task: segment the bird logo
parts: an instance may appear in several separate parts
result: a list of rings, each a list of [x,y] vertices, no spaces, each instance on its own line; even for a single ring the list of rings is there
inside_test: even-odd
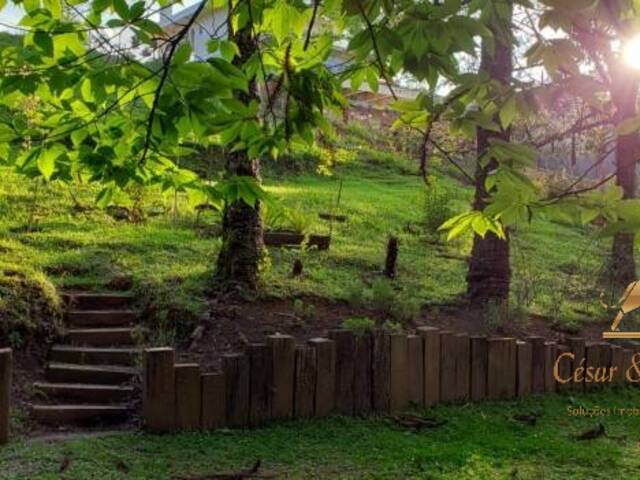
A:
[[[628,285],[618,303],[614,306],[610,306],[603,303],[607,309],[617,309],[617,313],[611,325],[610,331],[603,333],[603,338],[607,339],[616,338],[620,338],[631,339],[635,338],[640,339],[640,332],[623,332],[619,331],[619,327],[624,317],[628,314],[640,308],[640,280],[636,280]]]

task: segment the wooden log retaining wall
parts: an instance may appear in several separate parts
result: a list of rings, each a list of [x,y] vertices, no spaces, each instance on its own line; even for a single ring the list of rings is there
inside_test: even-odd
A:
[[[9,439],[10,415],[10,406],[12,383],[12,349],[5,348],[0,350],[0,445],[7,443]]]
[[[156,432],[199,429],[210,430],[226,427],[256,427],[271,419],[298,417],[319,417],[331,414],[354,415],[383,414],[408,408],[472,401],[515,399],[538,393],[571,392],[600,388],[592,383],[557,384],[552,370],[558,355],[571,352],[576,357],[574,362],[564,361],[560,372],[566,379],[578,366],[618,367],[618,373],[612,384],[624,382],[624,371],[630,366],[637,349],[632,345],[615,346],[605,343],[587,343],[581,338],[571,338],[562,346],[539,337],[530,337],[523,341],[507,338],[491,338],[454,333],[431,327],[420,327],[414,335],[391,333],[379,330],[362,334],[342,329],[330,331],[327,338],[313,338],[303,345],[297,345],[293,336],[271,335],[264,343],[248,345],[245,352],[223,356],[221,373],[203,373],[198,365],[176,363],[174,350],[167,348],[151,348],[144,351],[144,374],[143,415],[146,429]],[[2,408],[4,404],[0,397],[0,442],[3,426]],[[0,350],[0,368],[3,358]]]

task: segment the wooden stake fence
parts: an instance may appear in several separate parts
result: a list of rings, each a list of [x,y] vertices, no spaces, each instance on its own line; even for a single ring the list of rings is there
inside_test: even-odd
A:
[[[580,391],[599,387],[590,382],[558,384],[552,372],[559,354],[568,354],[558,366],[561,378],[570,378],[576,366],[617,367],[619,374],[612,383],[624,381],[624,371],[630,367],[635,349],[601,343],[586,343],[582,338],[570,338],[565,346],[546,341],[541,337],[530,337],[524,341],[507,338],[491,338],[455,333],[431,327],[420,327],[414,336],[378,330],[359,334],[346,330],[331,330],[327,338],[315,338],[297,346],[294,337],[283,335],[269,336],[265,343],[248,345],[245,352],[222,356],[222,373],[202,373],[197,364],[176,364],[174,351],[169,348],[146,349],[144,353],[144,377],[143,414],[146,428],[155,432],[198,429],[211,430],[226,427],[256,427],[272,419],[299,417],[321,417],[332,414],[353,415],[383,414],[408,408],[450,403],[521,398],[533,394]],[[0,433],[6,435],[7,399],[0,395]],[[0,351],[0,379],[7,390],[7,361],[7,354]]]

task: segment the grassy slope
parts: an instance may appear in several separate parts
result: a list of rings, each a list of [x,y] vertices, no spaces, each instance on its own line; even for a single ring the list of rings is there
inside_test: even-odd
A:
[[[285,422],[254,431],[180,434],[173,436],[153,436],[135,433],[125,433],[103,438],[86,439],[46,444],[41,442],[17,442],[0,450],[0,480],[39,480],[61,478],[58,472],[64,457],[71,461],[63,477],[67,479],[150,479],[157,480],[246,468],[257,459],[263,460],[264,472],[278,472],[278,478],[352,478],[481,479],[573,479],[640,478],[640,461],[637,456],[640,417],[577,418],[568,416],[566,408],[578,406],[608,408],[637,406],[640,401],[640,392],[628,389],[610,393],[580,397],[579,402],[567,397],[553,396],[518,402],[459,407],[438,407],[426,413],[448,421],[443,427],[414,434],[397,429],[385,419],[334,418],[323,420]],[[600,421],[606,426],[607,437],[590,441],[576,441],[573,436],[595,426]],[[536,426],[523,425],[511,419],[514,413],[541,414]],[[118,469],[118,464],[127,466],[127,475]]]
[[[266,187],[285,207],[297,209],[305,214],[313,232],[328,233],[329,225],[317,218],[318,211],[332,211],[341,177],[344,183],[339,212],[349,215],[349,223],[334,225],[334,240],[329,251],[303,254],[306,276],[302,279],[287,278],[292,262],[300,252],[271,250],[264,271],[264,292],[279,295],[312,294],[330,298],[354,299],[360,297],[382,267],[387,236],[393,232],[401,238],[399,276],[396,286],[400,297],[419,303],[453,302],[464,292],[466,264],[463,257],[469,253],[470,241],[468,237],[445,245],[434,244],[424,232],[424,188],[419,176],[405,173],[416,168],[408,160],[371,149],[366,138],[351,135],[345,143],[351,151],[359,151],[359,159],[348,166],[334,168],[334,176],[265,174]],[[217,240],[201,233],[186,199],[180,199],[178,220],[169,213],[149,219],[141,225],[117,221],[92,206],[95,190],[86,186],[41,185],[36,189],[34,183],[2,169],[3,181],[0,185],[0,270],[16,270],[33,276],[33,272],[45,272],[48,279],[56,286],[108,289],[110,280],[131,274],[138,288],[171,291],[161,308],[177,307],[196,313],[202,308],[201,299],[209,282],[219,245]],[[597,293],[592,287],[603,257],[602,245],[592,240],[585,230],[540,220],[513,232],[514,293],[517,299],[533,296],[532,311],[567,320],[591,317],[597,309]],[[438,181],[449,192],[448,197],[454,210],[464,210],[472,191],[441,174]],[[142,206],[148,211],[159,206],[171,209],[174,197],[164,197],[157,192],[144,192]],[[25,233],[24,228],[29,222],[38,226],[35,231]],[[73,208],[72,193],[85,208]],[[210,217],[204,223],[216,220]]]

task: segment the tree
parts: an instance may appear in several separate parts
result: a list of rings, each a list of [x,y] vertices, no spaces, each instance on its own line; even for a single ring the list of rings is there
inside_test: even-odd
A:
[[[467,276],[467,289],[470,300],[475,303],[484,304],[488,302],[502,303],[508,300],[511,273],[508,234],[501,236],[493,232],[487,232],[483,237],[476,233],[473,238],[473,243]],[[510,85],[512,80],[513,66],[512,60],[513,52],[513,38],[512,27],[513,5],[510,0],[504,0],[483,11],[485,22],[492,34],[492,38],[486,38],[482,41],[480,73],[485,73],[489,79],[502,85]],[[485,158],[493,138],[503,142],[510,142],[510,124],[497,129],[489,129],[479,126],[476,133],[477,155],[475,178],[475,190],[473,208],[477,210],[484,210],[488,205],[489,194],[486,183],[490,173],[499,167],[498,162],[495,158]]]
[[[220,285],[226,289],[241,288],[252,290],[257,289],[259,263],[261,259],[263,244],[263,232],[260,214],[260,200],[256,198],[252,205],[241,198],[225,204],[223,215],[223,241],[217,262],[216,277]],[[254,33],[254,25],[250,2],[246,2],[246,24],[234,31],[233,18],[234,5],[230,0],[228,8],[228,37],[237,47],[239,53],[232,62],[239,68],[245,67],[259,52],[258,40]],[[240,177],[253,179],[259,182],[259,159],[249,157],[247,150],[241,149],[227,153],[225,169],[228,178]],[[246,107],[259,101],[255,77],[250,79],[248,91],[236,94],[236,98]]]
[[[124,0],[36,1],[24,3],[25,13],[18,28],[25,33],[19,45],[3,48],[0,52],[0,157],[25,175],[61,182],[89,181],[101,184],[97,205],[108,206],[116,193],[133,185],[157,186],[204,197],[215,206],[224,209],[224,242],[217,268],[220,280],[255,289],[262,241],[259,204],[266,196],[259,183],[257,159],[264,156],[276,157],[293,141],[313,143],[316,128],[327,128],[326,110],[344,105],[338,78],[330,73],[324,63],[331,51],[334,33],[330,29],[312,36],[313,25],[319,16],[329,19],[339,11],[332,2],[310,4],[285,0],[199,1],[186,21],[168,35],[153,18],[171,5],[168,1],[128,3]],[[187,38],[203,10],[228,5],[229,38],[213,32],[208,47],[213,56],[205,61],[193,60]],[[213,145],[225,148],[228,153],[226,170],[218,182],[210,182],[175,164],[173,158],[186,156]],[[274,99],[277,93],[285,99],[285,107],[277,110]],[[277,92],[270,92],[269,81],[274,81]],[[267,98],[257,94],[259,83]]]
[[[640,140],[637,129],[637,100],[640,76],[624,63],[620,48],[637,32],[638,16],[640,12],[638,4],[629,0],[592,2],[583,1],[571,2],[562,2],[555,0],[543,0],[545,7],[540,17],[540,28],[551,27],[564,32],[563,38],[552,40],[541,39],[531,48],[530,55],[533,61],[542,61],[550,77],[559,84],[573,89],[568,94],[577,96],[592,107],[593,115],[605,120],[611,127],[619,126],[615,133],[616,183],[621,189],[623,201],[636,198],[636,165],[640,157]],[[634,231],[637,227],[637,219],[627,211],[614,232],[610,262],[610,277],[616,285],[623,288],[636,278],[634,251]],[[566,63],[559,63],[559,54],[563,54]]]

